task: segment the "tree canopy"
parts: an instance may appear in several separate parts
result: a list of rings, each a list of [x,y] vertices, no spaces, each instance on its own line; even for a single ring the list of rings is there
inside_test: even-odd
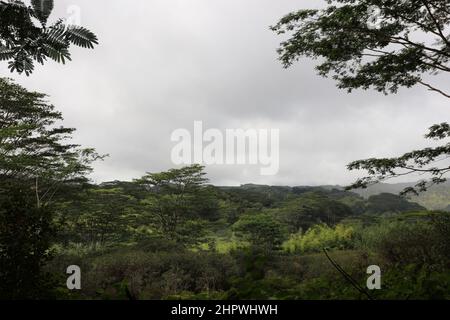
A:
[[[338,87],[351,91],[357,88],[367,89],[372,88],[385,93],[395,93],[401,87],[409,87],[419,84],[450,98],[450,95],[434,85],[425,82],[427,74],[445,73],[450,71],[450,39],[448,29],[450,22],[450,5],[448,1],[433,0],[327,0],[328,6],[323,9],[306,9],[291,13],[282,18],[272,29],[280,34],[288,33],[292,36],[282,43],[279,51],[281,60],[286,68],[301,57],[322,58],[316,68],[321,76],[330,76],[337,81]]]
[[[0,297],[19,298],[33,298],[40,295],[47,288],[46,277],[42,272],[42,267],[48,260],[51,254],[50,247],[55,234],[53,205],[57,194],[65,186],[77,186],[87,181],[86,175],[90,172],[92,161],[101,158],[93,149],[83,149],[76,145],[67,143],[74,129],[56,125],[63,115],[45,100],[46,95],[29,91],[8,79],[0,78],[0,282],[4,290],[0,290]]]
[[[91,170],[90,163],[101,158],[92,148],[80,148],[78,145],[67,143],[75,129],[56,125],[62,118],[61,112],[55,111],[55,107],[47,102],[45,94],[29,91],[8,79],[0,78],[0,175],[2,181],[13,180],[30,181],[35,189],[38,202],[44,204],[51,199],[61,183],[77,183],[86,181],[86,176]]]
[[[148,197],[143,201],[148,209],[151,224],[163,235],[172,240],[182,241],[185,227],[197,227],[192,224],[192,218],[197,217],[203,211],[215,210],[215,206],[211,206],[210,199],[211,191],[206,184],[208,180],[205,176],[204,167],[197,164],[177,169],[171,169],[165,172],[157,173],[149,173],[140,179],[136,180],[137,183],[147,188],[149,192]]]

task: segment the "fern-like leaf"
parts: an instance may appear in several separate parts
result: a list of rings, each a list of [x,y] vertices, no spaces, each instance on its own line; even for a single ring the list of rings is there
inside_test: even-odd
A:
[[[14,50],[8,48],[4,46],[0,46],[0,61],[2,61],[9,60],[13,58],[15,53]]]
[[[56,24],[58,25],[53,26],[47,30],[45,34],[45,38],[47,42],[59,47],[66,47],[70,46],[66,38],[65,26],[61,24]]]
[[[17,71],[20,74],[24,72],[28,77],[34,70],[34,65],[32,59],[29,57],[22,55],[18,55],[20,56],[15,57],[15,59],[9,62],[8,66],[11,72]]]
[[[64,47],[60,48],[56,48],[51,45],[47,43],[43,45],[43,46],[45,50],[48,57],[55,61],[59,63],[65,64],[66,60],[72,61],[71,60],[70,54],[68,50],[68,49]]]
[[[66,32],[67,37],[68,41],[69,41],[75,45],[85,48],[90,48],[90,49],[94,48],[94,44],[98,44],[98,40],[96,35],[89,30],[83,27],[71,25],[67,27]]]

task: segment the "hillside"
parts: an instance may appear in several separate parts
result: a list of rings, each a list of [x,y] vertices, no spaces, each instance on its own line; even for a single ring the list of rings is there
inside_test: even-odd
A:
[[[450,182],[448,181],[442,184],[433,186],[429,188],[429,190],[423,193],[418,196],[411,196],[410,200],[419,204],[425,207],[430,210],[450,210]],[[413,186],[416,183],[398,183],[394,184],[380,183],[375,185],[370,186],[366,189],[362,189],[354,190],[354,192],[365,198],[383,193],[388,193],[399,194],[404,188]]]

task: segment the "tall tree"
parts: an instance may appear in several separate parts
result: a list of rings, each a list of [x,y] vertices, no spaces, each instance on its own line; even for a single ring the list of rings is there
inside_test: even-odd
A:
[[[55,111],[55,107],[46,101],[46,95],[38,92],[31,92],[7,79],[0,78],[0,175],[2,181],[11,180],[27,181],[34,193],[37,207],[44,206],[50,203],[61,184],[86,182],[86,176],[91,170],[90,163],[101,158],[93,149],[86,148],[82,149],[78,145],[65,143],[76,129],[55,126],[57,122],[62,120],[61,112]]]
[[[52,202],[56,194],[66,186],[77,185],[86,181],[86,176],[91,170],[90,164],[101,157],[91,149],[82,149],[75,145],[65,143],[75,129],[57,127],[56,122],[62,119],[61,113],[54,110],[54,106],[47,103],[44,94],[29,91],[7,79],[0,78],[0,298],[38,298],[45,288],[42,281],[45,277],[40,272],[42,266],[49,257],[49,247],[54,235]]]
[[[441,0],[325,0],[327,6],[322,9],[306,9],[291,13],[282,18],[272,29],[279,34],[289,34],[287,40],[283,41],[278,51],[283,65],[288,67],[301,57],[320,58],[320,63],[315,67],[319,75],[332,77],[336,81],[339,88],[351,91],[358,88],[365,89],[373,88],[386,94],[397,92],[400,87],[409,87],[420,85],[446,98],[450,98],[450,92],[430,82],[429,76],[450,73],[450,2]],[[450,166],[445,164],[435,167],[434,162],[449,156],[449,143],[438,147],[414,151],[397,158],[385,159],[371,159],[355,162],[349,165],[349,169],[366,169],[370,175],[358,181],[354,186],[366,187],[368,183],[414,172],[428,173],[432,175],[431,183],[444,182],[443,175],[450,170]],[[448,124],[444,123],[432,127],[427,137],[441,139],[448,137]],[[426,189],[427,183],[422,182],[415,187],[408,190],[414,192]]]
[[[80,26],[66,24],[63,19],[59,19],[54,23],[49,26],[48,21],[54,6],[54,0],[31,0],[31,6],[25,5],[24,1],[14,0],[0,1],[0,61],[9,61],[8,66],[11,72],[25,73],[27,76],[33,72],[34,68],[34,61],[43,64],[49,58],[59,63],[64,63],[72,58],[69,51],[70,44],[85,48],[93,48],[98,42],[96,35],[84,27]]]
[[[58,231],[60,240],[66,244],[70,242],[83,243],[96,246],[117,240],[125,240],[131,237],[131,233],[129,229],[137,224],[137,220],[134,208],[135,203],[134,198],[124,193],[122,189],[116,188],[111,188],[105,189],[95,186],[90,186],[90,188],[85,188],[74,195],[72,194],[63,201],[58,201],[58,213],[57,217],[61,226]]]
[[[204,167],[197,164],[177,169],[171,169],[165,172],[157,173],[150,173],[135,182],[146,187],[149,192],[149,196],[144,201],[149,211],[152,223],[162,235],[173,240],[180,240],[180,227],[190,219],[197,217],[202,208],[201,198],[208,198],[211,191],[206,184],[208,180],[205,176]]]

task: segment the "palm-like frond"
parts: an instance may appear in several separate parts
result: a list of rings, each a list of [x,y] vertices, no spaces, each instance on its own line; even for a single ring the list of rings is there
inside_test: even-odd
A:
[[[69,46],[69,41],[68,43],[66,33],[65,26],[62,24],[56,24],[47,30],[45,34],[45,38],[48,43],[52,43],[56,46],[66,47]]]
[[[34,14],[39,21],[40,21],[42,25],[45,25],[53,9],[54,5],[54,1],[52,0],[32,0],[31,2],[34,12]]]
[[[72,44],[84,48],[93,48],[98,42],[96,35],[84,27],[69,25],[61,18],[55,23],[50,26],[46,26],[47,20],[53,9],[54,4],[54,0],[31,0],[31,6],[25,5],[23,1],[17,0],[0,0],[0,61],[9,61],[9,70],[29,75],[34,69],[34,62],[42,64],[49,58],[60,63],[64,63],[68,60],[71,60],[69,49]],[[32,18],[36,18],[41,22],[41,26],[37,26],[33,23]]]
[[[57,62],[65,64],[66,60],[72,61],[71,60],[70,53],[66,47],[55,47],[48,43],[46,43],[42,45],[48,57]]]
[[[19,55],[13,60],[9,62],[8,66],[11,72],[17,71],[20,74],[24,72],[28,76],[31,74],[34,69],[34,67],[33,60],[29,57],[21,55]]]
[[[14,50],[8,48],[0,45],[0,61],[9,60],[13,58],[15,53]]]
[[[67,38],[70,43],[72,43],[78,46],[85,48],[94,48],[94,44],[98,44],[98,40],[95,34],[93,33],[89,30],[83,27],[71,25],[67,27],[66,32]]]

